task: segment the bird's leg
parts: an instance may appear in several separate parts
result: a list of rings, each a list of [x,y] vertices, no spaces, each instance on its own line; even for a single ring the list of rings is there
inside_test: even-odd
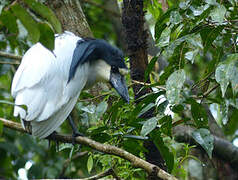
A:
[[[75,138],[78,136],[85,136],[83,134],[79,132],[76,126],[72,117],[71,116],[70,114],[68,117],[69,123],[73,131],[72,138],[73,136],[73,141],[72,143],[74,146],[75,142]]]

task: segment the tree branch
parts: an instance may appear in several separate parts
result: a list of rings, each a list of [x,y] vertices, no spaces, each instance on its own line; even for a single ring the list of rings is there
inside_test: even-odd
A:
[[[97,142],[86,137],[79,136],[77,137],[76,137],[74,142],[77,144],[82,144],[90,147],[104,153],[118,156],[131,162],[133,166],[138,167],[144,169],[147,173],[151,174],[154,173],[159,177],[166,180],[168,179],[171,180],[178,180],[170,174],[163,170],[157,166],[150,163],[142,159],[141,159],[134,155],[124,150],[117,147],[111,145],[103,144]],[[4,124],[5,127],[16,130],[17,131],[25,133],[29,133],[24,129],[23,129],[20,123],[18,123],[8,120],[1,118],[0,117],[0,121]],[[71,143],[73,142],[73,138],[71,135],[53,134],[48,139],[65,143]]]
[[[0,64],[4,64],[15,65],[19,65],[21,63],[18,61],[12,62],[0,61]]]
[[[22,56],[15,55],[11,54],[1,51],[0,52],[0,56],[3,57],[17,60],[21,60],[22,58]]]
[[[109,168],[109,169],[103,172],[93,176],[92,176],[88,178],[84,178],[80,180],[96,180],[107,176],[112,175],[112,177],[115,173],[112,168]],[[121,179],[118,177],[114,179],[119,180]]]
[[[219,136],[213,135],[214,139],[214,146],[213,153],[219,157],[231,163],[234,168],[235,166],[236,170],[238,166],[238,148],[233,145],[233,144],[226,140],[218,137]],[[177,140],[179,142],[187,142],[191,144],[197,144],[193,138],[192,137],[191,133],[193,132],[193,128],[186,126],[181,125],[174,127],[173,132],[174,130],[175,140]]]

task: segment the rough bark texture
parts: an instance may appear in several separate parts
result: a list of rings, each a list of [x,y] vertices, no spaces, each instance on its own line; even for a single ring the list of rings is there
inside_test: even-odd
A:
[[[141,0],[135,0],[127,1],[129,0],[124,0],[124,5],[122,17],[122,21],[126,35],[127,48],[129,57],[130,59],[130,71],[131,79],[143,82],[144,80],[144,73],[146,68],[148,64],[147,51],[147,32],[144,28],[144,20],[143,1]],[[142,86],[141,84],[134,84],[133,86],[133,90],[135,94],[135,99],[137,99],[150,91],[149,89],[142,91],[140,91],[140,90]]]
[[[136,81],[145,82],[144,75],[145,71],[148,64],[147,45],[147,36],[148,36],[147,32],[144,28],[144,16],[145,12],[143,10],[143,0],[124,0],[123,3],[122,22],[126,36],[128,55],[130,59],[130,71],[131,79]],[[166,168],[161,164],[165,164],[159,152],[155,146],[152,141],[145,141],[144,146],[149,150],[145,155],[148,162],[155,164],[162,168]],[[135,100],[144,95],[152,91],[150,89],[145,89],[141,90],[143,85],[139,84],[134,84],[133,89],[135,96]],[[143,113],[143,118],[150,118],[153,114],[153,110]],[[149,179],[157,179],[152,173],[149,177]]]
[[[48,0],[46,3],[55,13],[57,17],[60,21],[62,26],[63,31],[67,30],[72,32],[82,37],[92,37],[93,35],[87,22],[85,16],[83,12],[80,4],[79,1],[71,0]]]

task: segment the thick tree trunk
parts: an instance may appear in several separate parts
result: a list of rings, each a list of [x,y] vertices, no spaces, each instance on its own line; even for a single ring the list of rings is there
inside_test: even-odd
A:
[[[125,30],[126,36],[126,40],[128,47],[128,53],[130,60],[130,71],[131,79],[143,82],[145,81],[144,76],[145,71],[148,64],[147,43],[147,32],[144,28],[144,17],[143,4],[143,0],[124,0],[123,3],[122,22]],[[147,161],[156,165],[164,169],[164,161],[161,156],[159,152],[152,141],[145,141],[144,145],[148,151],[145,155]],[[133,89],[135,96],[135,100],[144,95],[152,91],[148,89],[141,90],[142,86],[141,84],[134,84]],[[153,114],[153,110],[143,113],[143,118],[150,118]],[[147,178],[152,179],[158,179],[152,174]]]
[[[85,16],[83,12],[79,1],[71,0],[47,0],[46,3],[55,13],[57,17],[60,21],[62,26],[63,31],[67,30],[72,32],[82,37],[92,37],[93,35],[87,22]]]

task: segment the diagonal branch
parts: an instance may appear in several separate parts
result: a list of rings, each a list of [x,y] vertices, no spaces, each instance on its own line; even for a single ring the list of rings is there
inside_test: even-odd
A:
[[[11,54],[1,51],[0,52],[0,57],[3,57],[11,59],[20,60],[22,59],[22,57],[17,55]]]
[[[137,157],[137,156],[134,155],[120,148],[111,145],[103,144],[97,142],[93,140],[86,137],[79,136],[77,137],[76,137],[74,142],[78,144],[82,144],[90,147],[104,153],[118,156],[131,162],[133,166],[138,167],[144,169],[147,173],[152,174],[156,174],[158,178],[159,177],[166,180],[168,179],[171,180],[178,180],[170,174],[163,170],[157,166]],[[18,123],[8,120],[1,118],[0,117],[0,121],[4,124],[5,127],[16,130],[17,131],[25,133],[29,133],[26,130],[22,128],[20,123]],[[73,138],[71,135],[53,134],[47,139],[49,139],[55,141],[66,143],[71,143],[73,142]]]

